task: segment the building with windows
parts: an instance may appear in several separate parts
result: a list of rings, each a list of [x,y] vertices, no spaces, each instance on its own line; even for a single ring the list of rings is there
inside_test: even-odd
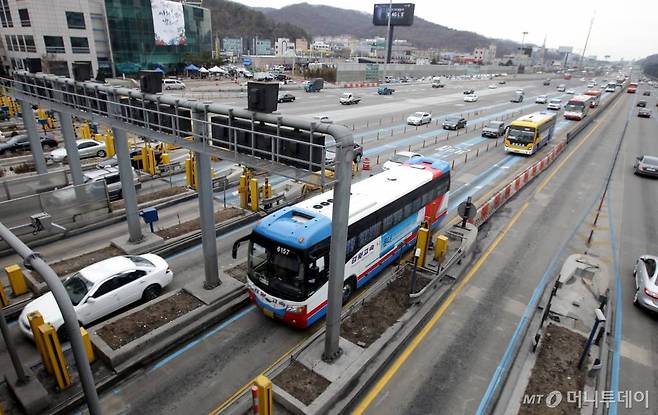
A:
[[[104,0],[114,65],[117,74],[135,73],[142,69],[162,68],[166,72],[183,72],[185,61],[191,56],[210,55],[212,48],[211,21],[209,9],[186,3],[162,0]],[[161,15],[166,16],[166,20],[158,21],[158,14],[155,19],[152,9],[158,7],[166,12]]]
[[[93,77],[101,67],[110,68],[111,54],[107,32],[103,0],[0,0],[0,37],[4,46],[3,67],[6,71],[15,70],[28,70],[32,72],[45,72],[72,77],[75,71],[89,72]]]
[[[2,64],[4,71],[25,70],[74,77],[95,77],[101,69],[107,74],[135,73],[142,69],[153,69],[156,65],[172,71],[184,65],[187,56],[211,51],[210,10],[192,4],[163,0],[0,0],[0,39],[2,55]],[[152,9],[173,9],[183,33],[174,33],[174,37],[166,38],[172,29],[160,24],[157,28]]]
[[[222,40],[222,52],[229,55],[234,56],[238,56],[242,55],[243,51],[243,38],[237,38],[223,37]]]
[[[295,43],[287,38],[277,38],[275,45],[275,56],[295,56]]]
[[[255,45],[254,47],[255,55],[273,55],[272,42],[270,39],[261,39],[255,38],[253,41]]]
[[[304,38],[297,38],[295,41],[295,47],[297,51],[306,51],[309,49],[309,45],[307,40]]]
[[[478,48],[474,49],[473,56],[475,59],[484,64],[488,64],[492,63],[495,59],[497,50],[495,45],[491,44],[488,48]]]

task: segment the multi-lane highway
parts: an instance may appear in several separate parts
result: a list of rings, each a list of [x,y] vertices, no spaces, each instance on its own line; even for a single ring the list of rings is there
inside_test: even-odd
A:
[[[630,167],[637,152],[658,153],[655,141],[646,143],[657,120],[635,119],[633,96],[623,96],[572,145],[556,166],[513,201],[482,231],[486,236],[482,246],[492,244],[457,289],[455,300],[448,305],[406,360],[391,368],[382,382],[376,383],[357,409],[368,413],[473,413],[539,280],[565,253],[560,247],[580,248],[571,235],[582,223],[599,193],[626,118],[630,120],[612,187],[613,212],[618,220],[619,252],[622,276],[627,274],[640,250],[656,249],[650,205],[658,202],[658,192],[645,190],[655,182],[633,176]],[[505,154],[499,141],[481,137],[479,127],[488,120],[510,118],[546,108],[533,102],[537,95],[568,98],[554,89],[561,82],[582,92],[586,86],[578,81],[553,80],[552,85],[545,88],[541,81],[519,79],[489,90],[488,85],[497,81],[449,81],[445,89],[432,89],[429,84],[394,85],[396,92],[391,96],[378,96],[374,87],[355,90],[363,99],[359,105],[343,107],[337,102],[341,89],[326,89],[319,93],[294,92],[297,101],[278,105],[281,113],[298,116],[327,115],[332,121],[353,127],[356,141],[364,145],[364,157],[383,163],[394,151],[407,150],[455,162],[451,191],[450,214],[454,214],[457,205],[469,196],[480,197],[531,159]],[[101,397],[104,410],[113,413],[203,413],[217,407],[310,334],[266,319],[251,305],[184,346],[139,370]],[[623,277],[623,334],[621,357],[620,387],[655,381],[655,371],[649,369],[655,361],[655,338],[649,328],[656,319],[630,307],[632,279]],[[198,245],[167,258],[175,277],[173,289],[203,275],[203,253]],[[125,232],[123,223],[83,236],[70,238],[39,249],[47,257],[80,250]],[[233,241],[251,231],[248,226],[218,239],[218,259],[222,270],[233,265],[229,252]],[[197,202],[193,201],[165,209],[161,215],[163,222],[175,222],[179,216],[193,217]],[[465,115],[469,122],[468,130],[448,135],[439,124],[449,114]],[[417,128],[405,125],[406,116],[416,111],[432,112],[434,123]],[[463,89],[474,88],[480,97],[477,103],[463,103]],[[563,137],[574,122],[559,119],[556,136]],[[522,103],[509,102],[517,88],[524,88],[527,99]],[[238,106],[247,104],[244,98],[218,98],[220,102]],[[36,358],[28,342],[22,341],[22,355]],[[234,189],[230,189],[230,202],[235,203]],[[636,201],[631,208],[620,201]],[[363,171],[354,180],[368,176]],[[274,177],[275,184],[285,180]],[[3,258],[2,265],[12,260]]]

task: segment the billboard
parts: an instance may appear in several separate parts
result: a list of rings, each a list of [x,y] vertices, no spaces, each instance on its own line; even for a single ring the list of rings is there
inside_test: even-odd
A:
[[[155,40],[155,44],[159,46],[186,45],[185,27],[183,3],[165,0],[151,0],[151,5]]]
[[[412,3],[395,3],[390,5],[391,13],[390,22],[392,26],[411,26],[413,23],[415,5]],[[376,26],[388,26],[389,4],[374,4],[373,23]]]

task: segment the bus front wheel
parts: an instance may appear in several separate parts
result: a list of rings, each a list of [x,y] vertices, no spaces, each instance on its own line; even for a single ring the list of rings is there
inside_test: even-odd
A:
[[[355,281],[352,277],[345,281],[343,288],[342,303],[345,304],[347,303],[354,293],[356,286]]]

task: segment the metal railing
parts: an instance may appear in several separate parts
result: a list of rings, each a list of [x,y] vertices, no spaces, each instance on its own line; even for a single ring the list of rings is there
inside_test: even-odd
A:
[[[253,168],[267,170],[294,179],[327,185],[333,181],[323,173],[329,163],[326,151],[335,152],[335,144],[325,145],[325,138],[338,126],[278,115],[257,113],[212,103],[206,103],[160,94],[147,94],[131,89],[113,87],[91,82],[75,82],[69,79],[50,75],[18,74],[16,80],[0,79],[9,94],[33,103],[58,110],[71,110],[76,117],[107,124],[152,139],[185,146],[192,150],[235,161]],[[194,111],[201,112],[205,115],[200,119],[191,116]],[[198,131],[192,125],[197,123],[202,123]],[[295,155],[291,155],[291,149],[296,149]]]

